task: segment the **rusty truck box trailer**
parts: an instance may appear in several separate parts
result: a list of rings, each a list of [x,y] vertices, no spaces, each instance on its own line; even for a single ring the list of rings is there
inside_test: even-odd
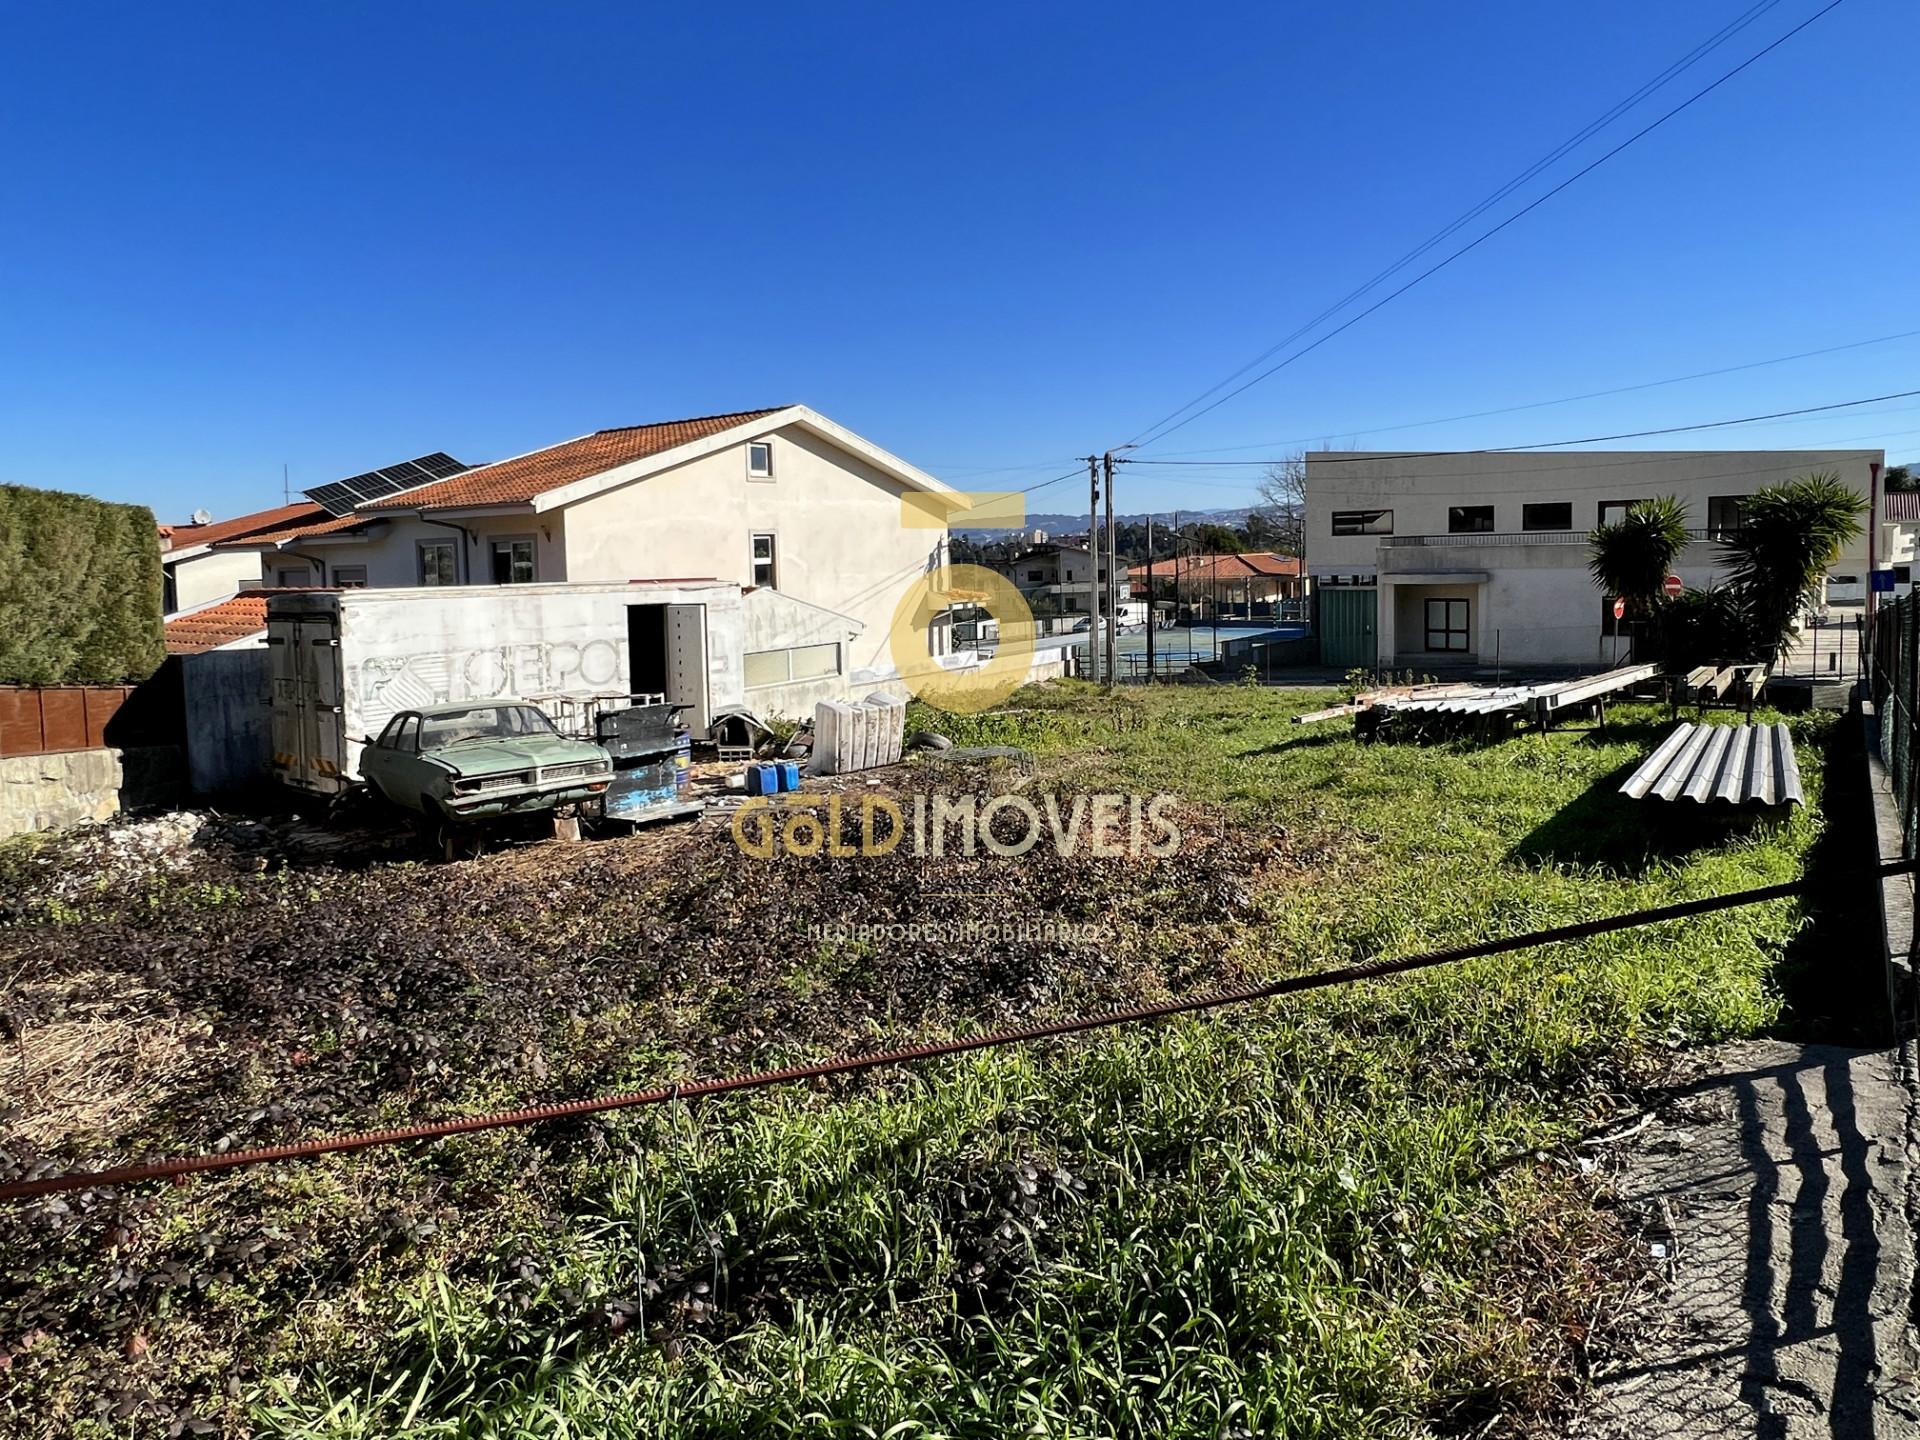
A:
[[[357,783],[359,749],[397,713],[425,705],[508,696],[524,698],[660,694],[679,707],[693,734],[703,736],[715,711],[743,703],[745,620],[740,588],[728,583],[664,581],[289,592],[270,596],[268,610],[273,775],[295,788],[330,795]]]

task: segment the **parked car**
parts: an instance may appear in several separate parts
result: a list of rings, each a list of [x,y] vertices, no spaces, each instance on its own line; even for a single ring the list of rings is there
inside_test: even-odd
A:
[[[360,772],[369,786],[390,803],[438,822],[461,822],[538,812],[598,798],[609,788],[614,765],[607,751],[597,744],[560,735],[547,715],[535,706],[512,698],[446,704],[396,713],[378,737],[368,737],[360,757]]]

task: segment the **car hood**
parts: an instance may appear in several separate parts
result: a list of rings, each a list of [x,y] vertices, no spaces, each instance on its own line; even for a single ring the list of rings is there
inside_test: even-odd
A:
[[[423,757],[433,760],[463,777],[481,776],[558,765],[608,761],[607,753],[598,745],[559,738],[531,738],[520,740],[477,741],[423,752]]]

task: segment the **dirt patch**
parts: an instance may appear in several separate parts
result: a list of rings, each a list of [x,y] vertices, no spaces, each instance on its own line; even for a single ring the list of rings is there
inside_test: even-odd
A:
[[[85,971],[11,988],[0,1025],[0,1150],[40,1151],[62,1144],[97,1145],[137,1124],[142,1116],[206,1064],[205,1047],[212,1028],[205,1022],[158,1011],[158,993],[124,975]]]

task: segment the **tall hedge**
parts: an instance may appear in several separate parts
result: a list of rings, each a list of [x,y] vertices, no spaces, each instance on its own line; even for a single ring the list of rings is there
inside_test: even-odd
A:
[[[111,683],[144,678],[164,660],[161,561],[153,515],[146,507],[108,503],[84,496],[0,484],[0,683],[36,684]]]

